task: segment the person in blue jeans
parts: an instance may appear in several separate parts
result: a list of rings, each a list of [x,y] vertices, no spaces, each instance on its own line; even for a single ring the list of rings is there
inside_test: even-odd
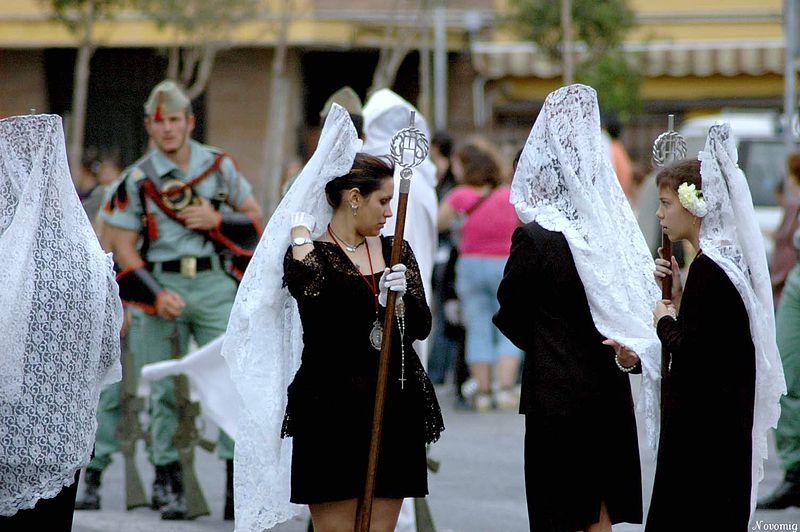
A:
[[[512,233],[520,223],[513,206],[509,202],[510,188],[503,183],[503,168],[495,148],[483,139],[475,138],[458,148],[453,157],[453,172],[459,184],[448,193],[440,208],[438,218],[440,231],[460,223],[459,259],[456,265],[456,290],[461,307],[466,336],[466,359],[479,388],[474,401],[475,410],[487,411],[493,408],[514,409],[518,408],[518,393],[516,389],[520,352],[492,323],[492,316],[498,309],[496,294],[510,250]],[[499,389],[493,394],[493,375]]]

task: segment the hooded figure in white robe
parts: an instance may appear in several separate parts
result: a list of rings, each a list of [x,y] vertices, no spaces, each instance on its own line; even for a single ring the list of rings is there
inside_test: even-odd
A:
[[[430,306],[432,293],[432,274],[438,239],[436,224],[438,203],[435,189],[437,180],[436,166],[427,157],[424,162],[415,168],[408,200],[404,237],[414,251],[422,277],[427,300]],[[363,151],[376,156],[388,156],[392,137],[400,130],[409,126],[410,111],[416,112],[415,126],[430,140],[430,133],[425,119],[414,106],[389,89],[381,89],[372,94],[363,109],[364,127],[364,138]],[[392,210],[396,215],[399,198],[400,166],[394,171],[395,191],[391,204]],[[427,340],[415,343],[415,348],[425,368],[427,366]],[[394,234],[397,216],[389,218],[383,230],[383,234],[389,236]]]

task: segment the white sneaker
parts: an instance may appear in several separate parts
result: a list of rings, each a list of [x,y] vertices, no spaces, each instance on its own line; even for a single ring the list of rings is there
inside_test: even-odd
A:
[[[514,389],[499,389],[495,395],[495,402],[498,409],[505,410],[517,410],[519,407],[519,393]]]
[[[492,410],[494,405],[493,404],[492,397],[490,394],[478,393],[475,397],[474,401],[475,411],[484,413]]]
[[[466,399],[471,399],[477,393],[478,389],[478,384],[477,380],[470,376],[461,386],[461,395]]]

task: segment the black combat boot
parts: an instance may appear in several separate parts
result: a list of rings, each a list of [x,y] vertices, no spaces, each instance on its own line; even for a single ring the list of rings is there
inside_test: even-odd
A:
[[[155,468],[155,477],[152,488],[151,509],[155,510],[159,510],[169,503],[168,476],[168,466],[164,465],[157,465]]]
[[[234,520],[234,490],[233,483],[234,467],[233,460],[226,460],[226,482],[225,495],[224,516],[224,520]]]
[[[225,497],[224,516],[224,520],[234,520],[234,492],[233,481],[234,467],[233,460],[226,460],[226,484]]]
[[[168,477],[170,492],[170,499],[168,504],[161,509],[161,519],[166,520],[185,520],[187,517],[187,510],[184,491],[181,466],[179,462],[174,462],[167,465],[168,469]]]
[[[100,496],[99,492],[100,488],[102,471],[91,469],[86,469],[85,476],[85,490],[83,496],[75,501],[75,510],[100,510]]]
[[[772,494],[758,501],[757,505],[757,509],[762,510],[775,510],[784,509],[793,506],[800,506],[800,467],[787,471],[783,481],[775,490]]]

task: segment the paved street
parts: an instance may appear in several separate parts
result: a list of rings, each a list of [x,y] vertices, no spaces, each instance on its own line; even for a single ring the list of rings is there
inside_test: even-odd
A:
[[[528,530],[522,471],[523,416],[508,412],[478,414],[453,410],[453,394],[448,386],[438,388],[447,427],[441,440],[433,448],[432,455],[442,461],[440,473],[430,476],[430,504],[438,532],[524,532]],[[201,450],[197,455],[198,472],[213,514],[190,522],[171,523],[159,520],[159,514],[148,509],[124,510],[122,458],[117,458],[102,480],[103,510],[98,512],[75,512],[74,532],[228,532],[234,529],[233,523],[222,521],[224,477],[224,463]],[[754,530],[769,530],[766,525],[787,524],[800,526],[800,508],[776,512],[757,512],[753,525]],[[645,509],[649,501],[654,469],[654,456],[641,442]],[[766,467],[766,476],[761,485],[761,493],[770,492],[783,476],[772,456]],[[143,450],[139,454],[139,467],[148,490],[152,480],[152,469],[147,465]],[[275,532],[305,532],[305,522],[288,522],[271,530]],[[643,528],[639,525],[619,525],[614,527],[614,532],[636,532]]]

